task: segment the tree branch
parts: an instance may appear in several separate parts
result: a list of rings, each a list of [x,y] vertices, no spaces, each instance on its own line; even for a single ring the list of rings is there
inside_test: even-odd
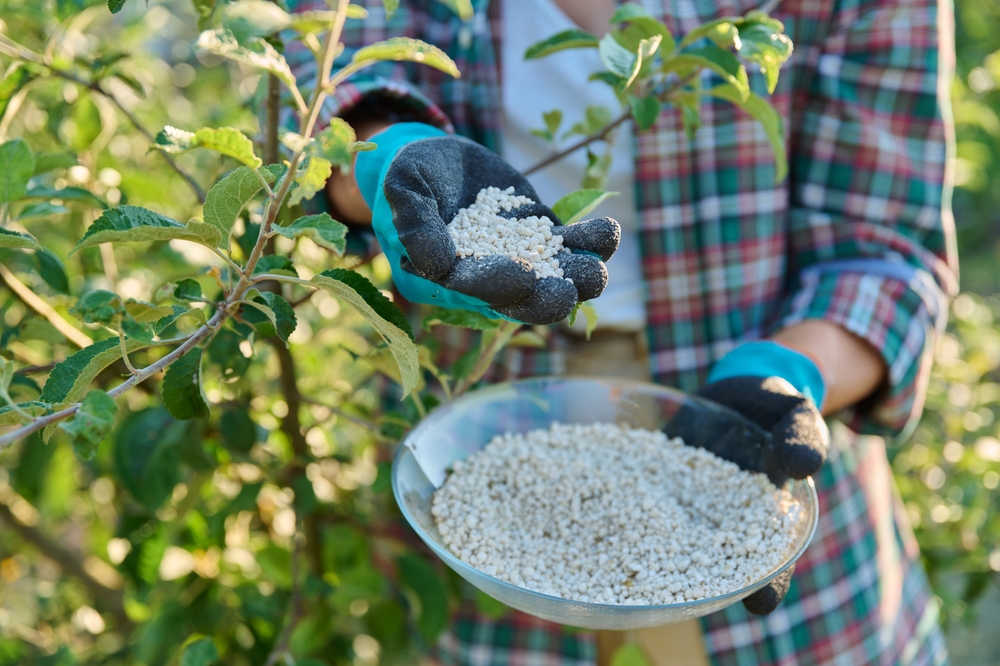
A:
[[[92,344],[93,340],[83,332],[76,328],[65,319],[50,305],[35,294],[8,269],[0,263],[0,277],[17,297],[29,307],[47,320],[70,342],[81,349]]]

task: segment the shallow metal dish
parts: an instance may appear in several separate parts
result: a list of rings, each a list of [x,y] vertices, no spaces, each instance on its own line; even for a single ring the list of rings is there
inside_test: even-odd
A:
[[[797,531],[795,544],[786,561],[757,583],[728,594],[692,602],[650,606],[625,606],[578,602],[531,591],[494,578],[459,560],[446,546],[429,511],[432,493],[443,483],[452,464],[480,450],[496,434],[545,428],[554,423],[613,423],[633,427],[660,429],[683,407],[706,424],[705,432],[711,432],[710,424],[742,418],[730,410],[665,387],[621,380],[574,378],[539,378],[501,384],[470,393],[431,412],[406,438],[396,452],[392,473],[393,491],[404,516],[423,541],[450,567],[481,591],[511,607],[550,621],[590,629],[626,630],[660,626],[706,615],[735,603],[767,584],[801,556],[816,530],[818,502],[812,479],[790,483],[789,490],[802,504],[805,512]]]

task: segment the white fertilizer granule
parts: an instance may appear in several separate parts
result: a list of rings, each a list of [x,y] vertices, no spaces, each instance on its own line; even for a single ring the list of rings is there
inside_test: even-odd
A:
[[[474,203],[467,208],[461,208],[447,227],[450,236],[455,244],[457,257],[482,258],[493,254],[525,259],[535,271],[536,278],[564,276],[557,259],[558,252],[569,252],[563,245],[562,236],[552,233],[553,221],[546,217],[531,216],[521,219],[510,219],[499,216],[501,211],[508,212],[523,205],[536,203],[528,197],[513,194],[514,188],[510,187],[502,191],[495,187],[488,187],[479,191]]]
[[[454,464],[453,472],[432,498],[432,513],[446,545],[465,563],[512,584],[558,597],[593,603],[632,605],[655,605],[692,601],[729,593],[761,580],[783,561],[793,546],[802,506],[787,491],[776,488],[764,475],[747,472],[703,449],[685,446],[679,438],[669,439],[661,432],[627,428],[612,424],[556,425],[522,434],[500,434],[478,453]]]

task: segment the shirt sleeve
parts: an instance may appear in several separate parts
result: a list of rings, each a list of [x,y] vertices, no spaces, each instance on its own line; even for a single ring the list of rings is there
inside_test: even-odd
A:
[[[453,133],[453,127],[447,115],[430,99],[417,88],[417,63],[387,61],[377,63],[352,76],[327,98],[320,113],[316,131],[322,130],[332,117],[343,117],[363,105],[367,110],[393,121],[410,121],[423,122]],[[347,19],[342,36],[345,48],[334,63],[334,71],[348,64],[359,48],[394,37],[420,38],[421,26],[426,24],[429,18],[418,3],[402,2],[390,20],[386,20],[382,0],[360,0],[353,3],[367,8],[369,19]],[[285,56],[300,88],[305,96],[314,88],[318,73],[314,56],[300,40],[290,40]],[[327,3],[320,0],[288,0],[291,12],[329,10]],[[293,127],[298,124],[293,110],[286,105],[288,112],[283,126]]]
[[[888,369],[888,385],[850,414],[851,425],[860,431],[896,436],[919,416],[929,375],[934,341],[946,324],[948,301],[958,288],[953,219],[950,210],[950,158],[953,142],[948,95],[954,53],[950,3],[931,0],[836,0],[828,30],[806,70],[807,91],[791,132],[790,150],[789,269],[795,280],[778,325],[784,327],[806,319],[826,319],[865,339],[881,353]]]

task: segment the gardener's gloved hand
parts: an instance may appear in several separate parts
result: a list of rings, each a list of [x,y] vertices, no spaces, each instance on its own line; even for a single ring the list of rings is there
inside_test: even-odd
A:
[[[696,394],[729,408],[749,420],[736,419],[707,423],[682,409],[665,428],[667,435],[683,437],[686,444],[703,447],[749,471],[764,473],[779,487],[789,478],[800,479],[816,474],[825,460],[830,434],[817,406],[823,403],[825,384],[819,369],[810,358],[794,350],[771,341],[745,343],[728,354],[709,372],[709,383]],[[766,587],[744,599],[744,605],[753,614],[767,614],[774,610],[787,593],[794,565]]]
[[[537,279],[528,261],[500,256],[458,258],[446,226],[461,208],[470,206],[481,189],[492,186],[504,190],[513,185],[515,195],[523,195],[537,202],[539,197],[524,177],[496,154],[474,142],[419,123],[400,123],[371,138],[379,146],[376,150],[357,154],[356,179],[362,195],[371,209],[373,229],[391,265],[394,281],[401,294],[410,301],[477,311],[491,318],[503,318],[530,324],[549,324],[566,318],[576,304],[601,294],[608,280],[605,262],[619,246],[620,226],[613,220],[603,218],[558,228],[565,247],[585,252],[560,254],[558,259],[565,278],[549,277]],[[547,206],[536,204],[513,208],[510,217],[546,216],[556,224],[561,222]]]

